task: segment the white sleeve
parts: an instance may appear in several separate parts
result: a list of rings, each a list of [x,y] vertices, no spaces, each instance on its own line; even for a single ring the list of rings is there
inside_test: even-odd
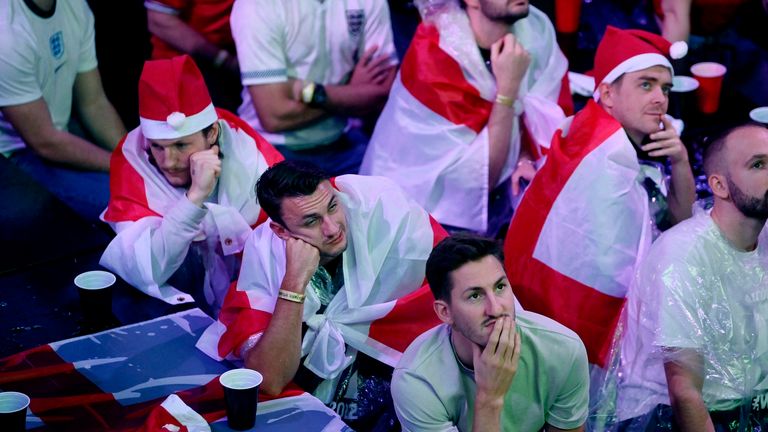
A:
[[[38,49],[32,41],[32,36],[28,33],[16,28],[0,28],[0,107],[24,104],[42,98],[42,90],[36,78],[35,68]]]
[[[96,68],[98,64],[96,55],[94,17],[87,4],[83,0],[82,17],[77,17],[83,21],[79,24],[82,32],[82,37],[78,59],[78,73],[90,71]]]
[[[367,49],[376,44],[378,48],[376,55],[388,55],[391,59],[390,64],[394,65],[398,64],[398,59],[393,40],[393,35],[388,5],[385,0],[376,0],[371,2],[365,24],[365,31],[362,40],[363,46],[360,55]]]
[[[287,81],[287,66],[285,50],[285,22],[281,0],[275,1],[264,0],[260,1],[246,0],[236,0],[229,18],[233,37],[235,42],[241,73],[241,81],[244,86],[282,82]]]
[[[426,381],[424,377],[418,376],[405,369],[396,368],[393,373],[391,389],[395,410],[404,432],[431,432],[458,432],[458,428],[452,422],[440,399],[436,394],[431,384]]]
[[[206,213],[205,209],[198,207],[183,196],[163,218],[152,216],[143,218],[135,222],[119,222],[116,226],[117,235],[108,246],[101,258],[100,264],[116,273],[133,286],[149,295],[172,304],[192,302],[192,297],[166,284],[168,280],[176,272],[183,263],[194,239],[201,232],[200,224]]]

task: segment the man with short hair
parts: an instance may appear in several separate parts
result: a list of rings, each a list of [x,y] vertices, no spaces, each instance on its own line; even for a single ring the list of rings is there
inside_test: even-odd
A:
[[[261,133],[289,160],[309,161],[332,175],[357,173],[368,141],[359,126],[355,126],[348,120],[378,113],[385,102],[394,77],[397,62],[387,2],[383,0],[266,0],[235,0],[230,19],[244,88],[239,115]]]
[[[419,334],[438,322],[431,310],[432,296],[424,281],[424,265],[434,244],[447,235],[424,210],[387,179],[352,175],[331,178],[312,165],[287,160],[268,169],[258,181],[258,200],[272,220],[256,228],[245,246],[241,272],[236,285],[232,286],[218,321],[206,330],[197,346],[213,358],[242,357],[246,366],[260,371],[265,378],[260,388],[268,395],[284,394],[297,386],[312,393],[331,406],[356,430],[373,430],[377,422],[386,420],[391,370],[409,343]]]
[[[200,72],[191,58],[184,56],[146,62],[139,83],[139,105],[141,125],[129,133],[117,148],[112,160],[111,200],[103,218],[118,232],[101,257],[101,264],[115,272],[132,285],[147,294],[172,304],[196,301],[203,310],[213,316],[218,313],[230,282],[238,275],[239,255],[252,227],[267,219],[255,198],[255,184],[260,174],[282,158],[268,143],[234,115],[214,107]]]
[[[427,261],[427,278],[435,298],[434,309],[443,324],[423,334],[409,346],[395,370],[392,383],[393,400],[404,431],[439,431],[456,430],[491,431],[539,431],[582,430],[587,416],[588,394],[588,376],[586,352],[578,336],[563,326],[543,316],[515,308],[515,297],[504,270],[501,248],[495,241],[465,234],[460,234],[443,240],[434,250]]]
[[[511,222],[505,245],[507,274],[523,307],[550,317],[575,331],[585,343],[591,363],[602,366],[606,364],[626,293],[637,265],[659,231],[691,216],[695,187],[686,149],[666,113],[672,80],[671,59],[684,55],[685,43],[679,42],[673,45],[660,36],[640,30],[622,30],[609,26],[596,52],[594,74],[597,88],[584,109],[568,120],[553,138],[547,161],[530,186]],[[666,182],[665,164],[669,164],[670,183]]]
[[[710,212],[702,211],[666,232],[654,243],[636,275],[636,280],[628,296],[626,334],[622,337],[617,411],[617,418],[630,430],[669,430],[668,426],[675,423],[680,431],[759,430],[768,426],[768,414],[765,403],[768,386],[768,345],[764,342],[768,327],[768,237],[764,229],[768,215],[768,131],[761,125],[752,124],[733,128],[706,148],[704,166],[714,198],[714,206]]]
[[[536,172],[536,161],[545,153],[554,132],[565,117],[558,101],[567,101],[568,110],[572,112],[572,103],[566,76],[568,64],[557,44],[554,28],[546,15],[525,1],[475,0],[449,0],[434,2],[420,1],[423,20],[412,41],[385,107],[378,121],[361,168],[361,173],[386,176],[400,185],[442,224],[456,230],[466,230],[494,235],[509,222],[512,210],[512,195],[518,195],[521,178],[529,181]]]
[[[109,155],[126,131],[122,121],[104,93],[96,59],[93,14],[84,0],[63,1],[47,0],[9,0],[0,7],[0,155],[7,158],[82,216],[91,221],[97,221],[109,198]],[[67,131],[73,105],[81,123],[94,139],[95,144]]]

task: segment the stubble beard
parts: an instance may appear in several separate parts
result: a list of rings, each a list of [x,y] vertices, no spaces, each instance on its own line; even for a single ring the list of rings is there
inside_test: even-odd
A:
[[[768,190],[761,200],[761,198],[750,196],[744,193],[736,184],[732,182],[730,178],[726,177],[732,200],[736,208],[745,216],[749,218],[763,221],[768,220]]]

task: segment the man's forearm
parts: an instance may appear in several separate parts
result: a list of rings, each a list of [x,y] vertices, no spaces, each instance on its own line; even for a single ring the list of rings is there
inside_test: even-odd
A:
[[[380,84],[372,84],[368,83],[362,84],[332,85],[325,86],[328,96],[328,110],[339,114],[358,117],[377,112],[381,110],[387,99],[395,74],[395,68],[393,67],[384,83]]]
[[[492,190],[498,183],[504,167],[507,161],[512,140],[512,135],[515,119],[514,108],[498,103],[494,103],[488,122],[489,168],[488,172],[489,190]]]
[[[500,419],[503,408],[503,400],[487,400],[481,395],[477,395],[474,405],[473,425],[472,430],[476,432],[497,432],[501,431],[501,421]]]
[[[269,324],[258,342],[251,350],[244,354],[245,365],[262,373],[264,380],[260,387],[266,394],[275,395],[281,393],[287,384],[292,381],[298,369],[301,353],[302,324],[303,304],[277,298],[274,311]],[[293,292],[303,292],[302,281],[285,278],[281,285],[281,289]]]
[[[220,49],[183,21],[178,16],[151,10],[147,10],[149,32],[165,42],[178,51],[189,54],[199,59],[203,59],[212,62],[216,57]]]
[[[672,164],[671,171],[671,180],[669,198],[668,202],[671,215],[674,223],[678,223],[692,216],[692,207],[696,198],[695,181],[689,164],[686,160]]]
[[[188,253],[190,247],[194,239],[200,233],[200,225],[207,211],[191,202],[185,197],[181,197],[178,201],[163,218],[160,226],[150,231],[150,247],[153,281],[159,285],[164,285],[182,265]]]
[[[52,136],[48,136],[38,144],[31,146],[41,157],[50,161],[78,168],[87,170],[108,172],[111,154],[110,152],[66,131],[56,131]]]
[[[104,96],[90,103],[82,104],[79,108],[80,118],[84,125],[91,134],[96,142],[102,147],[113,151],[117,146],[122,138],[127,132],[125,127],[121,119],[111,103]]]
[[[691,395],[680,397],[674,397],[670,394],[672,406],[677,423],[681,431],[686,432],[714,432],[714,427],[705,404],[699,395]]]

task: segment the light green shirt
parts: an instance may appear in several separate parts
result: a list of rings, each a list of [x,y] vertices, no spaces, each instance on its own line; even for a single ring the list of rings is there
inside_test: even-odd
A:
[[[531,312],[518,311],[516,320],[522,343],[518,370],[506,395],[501,420],[501,431],[538,431],[546,424],[563,429],[571,429],[581,426],[587,418],[589,381],[586,351],[583,344],[577,335],[565,327],[548,318]],[[470,431],[473,420],[473,409],[476,390],[473,372],[462,365],[456,356],[450,340],[451,328],[447,325],[441,325],[421,335],[407,349],[393,374],[392,391],[395,407],[404,431]]]

